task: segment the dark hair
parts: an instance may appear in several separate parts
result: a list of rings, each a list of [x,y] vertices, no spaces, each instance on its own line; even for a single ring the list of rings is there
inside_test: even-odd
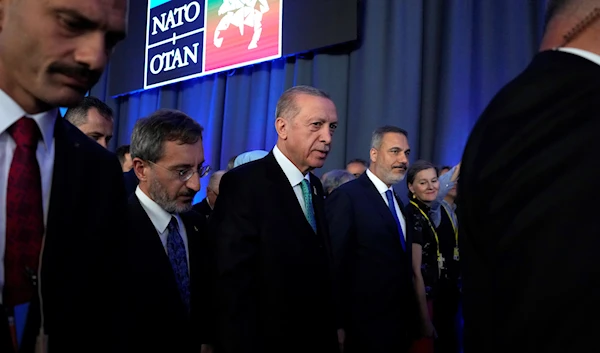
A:
[[[439,177],[439,172],[436,166],[431,163],[431,162],[423,160],[419,160],[415,162],[409,167],[409,168],[406,174],[406,179],[407,185],[411,184],[413,183],[415,178],[418,173],[424,170],[433,169],[437,172],[436,173]]]
[[[453,168],[450,166],[445,165],[440,168],[439,169],[440,171],[446,169],[450,170]]]
[[[190,117],[181,111],[169,109],[160,109],[149,116],[138,120],[135,125],[131,137],[131,143],[130,148],[131,158],[138,158],[152,162],[156,162],[162,158],[164,153],[164,142],[169,141],[175,141],[181,144],[194,144],[202,139],[203,127]]]
[[[363,165],[368,168],[369,166],[367,162],[367,161],[364,160],[359,158],[356,158],[351,160],[345,165],[348,165],[354,163],[359,163]]]
[[[387,133],[396,133],[401,134],[408,138],[408,134],[406,130],[395,126],[386,125],[378,128],[373,132],[372,137],[371,144],[371,148],[379,149],[381,147],[383,136]]]
[[[287,119],[293,118],[300,112],[300,108],[296,105],[295,98],[298,94],[303,94],[312,96],[325,98],[331,100],[330,96],[325,92],[319,89],[309,86],[295,86],[288,89],[281,95],[277,103],[276,108],[276,118],[281,117]]]
[[[74,125],[78,127],[86,123],[88,111],[93,108],[97,109],[100,115],[102,115],[105,119],[109,120],[113,120],[113,112],[111,108],[99,99],[95,97],[91,96],[86,96],[79,104],[68,109],[65,114],[64,118],[70,122]]]
[[[125,161],[125,155],[129,153],[130,153],[130,145],[122,145],[116,149],[116,154],[122,166]]]

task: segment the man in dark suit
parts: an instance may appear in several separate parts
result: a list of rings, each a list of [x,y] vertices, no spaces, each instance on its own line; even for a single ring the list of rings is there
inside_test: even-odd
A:
[[[222,176],[224,175],[226,171],[221,170],[213,172],[209,179],[209,183],[206,189],[206,197],[201,202],[194,205],[193,210],[209,219],[212,214],[217,198],[219,194],[219,187]]]
[[[598,158],[597,150],[589,147],[597,145],[600,126],[600,13],[597,1],[573,0],[549,1],[548,21],[540,52],[525,71],[501,90],[490,103],[472,132],[465,150],[459,184],[459,222],[461,226],[461,259],[463,270],[465,337],[465,352],[581,352],[597,346],[598,339],[594,334],[600,330],[600,265],[598,261],[600,238],[597,217],[600,211],[596,172],[591,167]]]
[[[146,118],[138,120],[132,134],[130,148],[135,172],[140,182],[135,192],[129,199],[129,225],[130,241],[127,245],[128,267],[132,311],[134,315],[131,333],[133,350],[137,352],[157,351],[166,352],[198,352],[206,350],[210,334],[205,330],[207,324],[213,324],[206,308],[210,307],[208,281],[209,270],[206,220],[199,214],[191,212],[193,196],[200,190],[200,180],[210,168],[204,165],[204,152],[202,144],[202,126],[180,111],[161,109]]]
[[[404,206],[391,186],[403,180],[407,169],[410,150],[406,130],[391,126],[384,126],[373,132],[370,154],[370,168],[357,179],[341,185],[326,199],[326,210],[333,251],[338,313],[338,326],[341,338],[345,337],[344,352],[367,352],[372,353],[407,352],[418,325],[414,288],[412,282],[411,241],[407,234],[406,222],[402,212]]]
[[[84,352],[118,352],[124,347],[115,330],[122,324],[117,318],[124,313],[121,299],[124,295],[117,281],[122,259],[119,253],[118,241],[123,235],[126,202],[119,165],[115,157],[61,117],[57,108],[76,105],[100,77],[114,45],[125,36],[127,7],[126,0],[90,0],[85,2],[74,0],[23,0],[0,2],[0,172],[0,285],[0,352]]]
[[[277,144],[269,155],[259,160],[245,164],[227,172],[222,178],[219,197],[211,219],[216,244],[217,268],[216,292],[218,341],[221,351],[226,353],[335,352],[337,347],[331,289],[330,262],[330,245],[323,206],[323,191],[319,180],[310,171],[323,165],[330,149],[333,133],[337,125],[336,107],[327,94],[313,87],[299,86],[285,91],[277,103],[275,126],[278,134]]]

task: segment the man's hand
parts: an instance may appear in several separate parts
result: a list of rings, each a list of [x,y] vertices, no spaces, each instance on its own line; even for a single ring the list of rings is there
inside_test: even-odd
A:
[[[346,336],[345,334],[345,330],[343,329],[338,329],[337,333],[338,337],[339,348],[341,353],[345,352],[344,351],[344,344]]]

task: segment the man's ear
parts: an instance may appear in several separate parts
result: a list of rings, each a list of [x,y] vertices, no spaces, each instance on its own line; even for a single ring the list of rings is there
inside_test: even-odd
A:
[[[275,123],[275,127],[278,135],[282,140],[286,140],[288,137],[288,131],[290,122],[289,120],[282,117],[277,117]]]
[[[146,172],[147,174],[146,167],[146,162],[141,159],[137,157],[133,159],[133,168],[135,173],[137,177],[140,181],[147,181],[147,177]]]
[[[377,161],[378,154],[378,150],[374,148],[371,148],[370,151],[370,159],[371,163],[376,163]]]

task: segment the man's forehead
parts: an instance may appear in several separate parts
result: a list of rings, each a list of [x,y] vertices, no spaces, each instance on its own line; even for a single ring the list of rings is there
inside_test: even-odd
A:
[[[408,140],[405,135],[398,133],[386,133],[383,137],[383,144],[391,148],[397,147],[405,150],[410,148],[408,141]]]

